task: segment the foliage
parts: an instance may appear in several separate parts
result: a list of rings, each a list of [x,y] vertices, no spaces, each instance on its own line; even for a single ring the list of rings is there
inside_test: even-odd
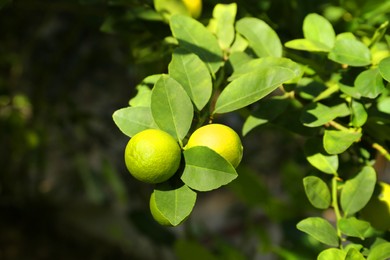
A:
[[[377,180],[377,174],[373,166],[377,153],[389,159],[387,148],[389,141],[389,112],[386,105],[389,99],[390,47],[386,15],[379,16],[370,29],[363,32],[353,29],[336,33],[332,23],[324,16],[314,13],[306,14],[302,24],[303,38],[287,40],[283,45],[277,33],[266,21],[252,17],[236,18],[238,6],[234,3],[229,5],[217,4],[213,11],[213,17],[203,24],[183,14],[171,14],[169,24],[173,38],[169,38],[174,49],[167,74],[156,76],[154,84],[139,92],[135,98],[149,115],[144,117],[135,112],[140,108],[136,105],[125,108],[128,114],[114,113],[113,117],[120,129],[130,129],[124,133],[131,137],[143,125],[146,130],[154,121],[158,128],[170,133],[184,147],[189,135],[203,124],[212,122],[224,114],[234,112],[247,115],[243,127],[244,136],[261,125],[270,123],[284,127],[288,125],[287,118],[292,112],[301,114],[294,124],[312,130],[289,129],[305,138],[304,151],[308,162],[318,170],[318,176],[307,176],[302,180],[307,197],[314,207],[321,209],[331,209],[336,217],[333,221],[320,216],[304,218],[296,227],[330,248],[319,253],[318,259],[382,259],[389,257],[390,252],[387,248],[378,257],[378,240],[385,232],[376,230],[366,221],[359,219],[359,211],[363,209],[372,196]],[[188,191],[204,192],[219,188],[236,179],[237,174],[234,169],[208,149],[199,147],[196,151],[192,149],[184,152],[185,164],[176,174]],[[162,203],[165,199],[156,192],[156,204],[172,224],[181,223],[188,215],[179,210],[180,203]],[[387,8],[387,4],[376,3],[360,17],[368,16]],[[185,203],[185,193],[175,193],[179,202]],[[133,115],[139,120],[135,124],[127,122]],[[329,10],[328,16],[337,15],[336,11]],[[381,245],[384,249],[390,242],[382,241]],[[197,170],[189,176],[188,170],[193,168]]]

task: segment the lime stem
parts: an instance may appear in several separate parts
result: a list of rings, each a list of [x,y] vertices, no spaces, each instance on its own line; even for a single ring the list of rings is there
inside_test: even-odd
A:
[[[336,222],[337,234],[341,241],[343,240],[341,232],[338,226],[338,221],[342,218],[339,207],[338,202],[338,177],[336,176],[335,175],[332,179],[332,204],[336,217]],[[340,242],[340,247],[342,246]]]
[[[388,160],[390,161],[390,154],[384,147],[377,143],[375,143],[371,146],[375,149]]]

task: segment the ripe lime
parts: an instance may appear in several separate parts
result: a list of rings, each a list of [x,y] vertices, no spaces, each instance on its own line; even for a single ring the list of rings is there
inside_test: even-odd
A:
[[[213,150],[223,157],[235,167],[237,167],[242,159],[243,151],[243,147],[239,136],[234,130],[227,126],[220,124],[210,124],[199,128],[191,135],[185,148],[188,149],[192,147],[199,146],[206,146]]]
[[[370,222],[375,229],[382,230],[390,230],[390,184],[385,183],[380,181],[375,189],[374,193],[372,197],[361,213],[362,218]]]
[[[130,173],[138,180],[149,183],[158,183],[166,181],[175,174],[179,166],[181,157],[181,150],[175,139],[170,135],[162,130],[154,129],[148,129],[138,133],[131,138],[128,143],[125,150],[125,163]]]
[[[192,17],[197,18],[200,16],[202,9],[202,0],[182,0],[187,9]]]
[[[158,208],[156,204],[155,197],[155,193],[153,192],[150,197],[150,203],[149,201],[150,211],[151,213],[156,222],[157,222],[162,225],[167,226],[172,226],[172,225],[169,221],[161,212]]]

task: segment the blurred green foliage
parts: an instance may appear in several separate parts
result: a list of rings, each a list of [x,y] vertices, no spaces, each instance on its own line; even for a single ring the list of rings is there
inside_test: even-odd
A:
[[[152,220],[148,210],[149,186],[141,185],[129,177],[123,165],[123,151],[126,140],[113,123],[111,116],[113,111],[124,106],[135,91],[135,86],[147,75],[165,72],[172,50],[169,27],[153,10],[153,2],[137,0],[2,0],[0,4],[0,237],[0,259],[174,259],[175,255],[184,260],[189,249],[196,259],[313,259],[323,246],[299,232],[294,225],[311,209],[300,181],[314,169],[307,167],[304,155],[298,152],[301,139],[272,126],[262,127],[245,137],[246,153],[238,180],[220,193],[210,197],[201,197],[202,205],[195,209],[194,217],[183,227],[171,229],[162,228]],[[367,35],[378,25],[389,19],[390,5],[388,1],[342,0],[263,0],[238,0],[238,17],[251,16],[263,19],[277,31],[283,42],[302,37],[301,25],[306,13],[319,12],[331,21],[337,31],[356,31],[362,36]],[[210,16],[215,3],[229,3],[234,1],[206,0],[200,20]],[[223,118],[233,125],[241,119],[234,117]]]

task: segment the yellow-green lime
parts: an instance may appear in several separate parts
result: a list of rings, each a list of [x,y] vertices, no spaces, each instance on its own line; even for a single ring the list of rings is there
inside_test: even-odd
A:
[[[181,158],[181,150],[175,139],[170,135],[162,130],[154,129],[147,129],[136,134],[130,139],[125,149],[125,164],[132,176],[141,181],[154,184],[164,182],[173,176],[179,167]]]
[[[229,162],[236,168],[239,164],[242,158],[243,154],[243,147],[240,138],[236,132],[228,126],[221,124],[210,124],[201,127],[194,131],[194,132],[190,137],[186,146],[185,149],[188,149],[197,146],[206,146],[213,150],[224,158]]]
[[[361,217],[366,220],[370,222],[373,227],[379,230],[390,230],[390,184],[383,182],[379,182],[376,188],[372,197],[368,203],[361,212]]]
[[[162,225],[167,226],[172,226],[172,225],[169,221],[161,212],[158,208],[156,204],[155,197],[155,193],[153,192],[150,197],[150,203],[149,201],[150,211],[151,213],[156,222],[157,222]]]
[[[197,18],[201,15],[202,7],[202,0],[182,0],[187,9],[192,17]]]

